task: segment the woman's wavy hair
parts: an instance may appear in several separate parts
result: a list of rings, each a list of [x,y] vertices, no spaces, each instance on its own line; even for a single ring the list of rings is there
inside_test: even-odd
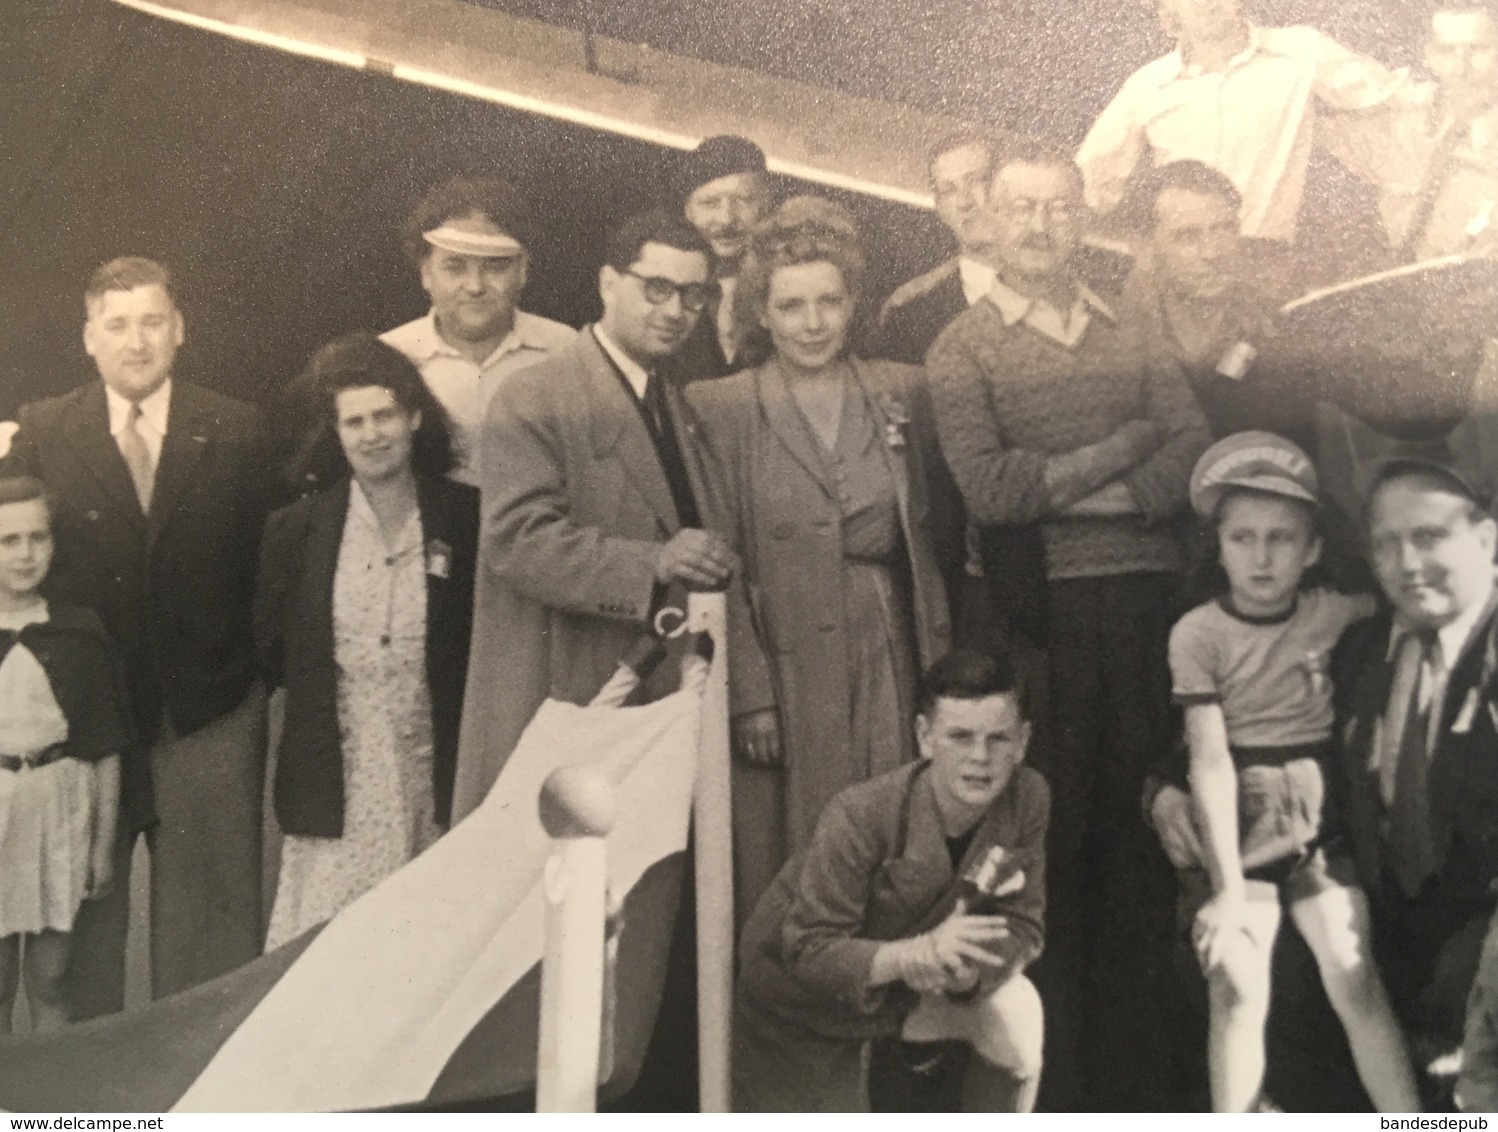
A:
[[[744,357],[752,363],[763,361],[772,351],[768,333],[760,325],[760,316],[766,304],[774,272],[779,268],[826,261],[838,268],[855,307],[848,333],[846,350],[864,340],[868,307],[865,291],[866,263],[857,226],[845,208],[826,198],[813,195],[800,195],[787,199],[752,231],[735,290],[734,325],[748,328],[743,346]]]
[[[290,485],[298,494],[317,489],[351,474],[336,432],[336,397],[343,390],[375,386],[386,388],[405,411],[421,413],[421,422],[413,438],[411,465],[416,474],[440,477],[453,467],[451,429],[447,414],[426,385],[418,370],[403,354],[381,341],[373,331],[361,330],[340,337],[319,348],[294,383],[294,403],[300,405],[308,429],[283,471]]]

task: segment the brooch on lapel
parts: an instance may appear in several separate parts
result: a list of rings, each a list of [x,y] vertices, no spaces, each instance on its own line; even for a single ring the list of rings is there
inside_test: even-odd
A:
[[[427,574],[440,579],[447,579],[450,573],[452,552],[450,547],[444,540],[433,538],[426,543],[425,552]]]
[[[1241,380],[1247,375],[1257,356],[1257,351],[1248,342],[1240,341],[1229,348],[1220,359],[1216,368],[1216,373],[1233,380]]]
[[[967,914],[994,914],[998,909],[996,902],[1001,898],[1021,891],[1025,884],[1025,874],[1017,855],[1006,852],[1003,846],[993,845],[966,870],[960,879],[962,894],[960,899]]]
[[[878,399],[881,410],[885,418],[884,435],[885,442],[890,449],[897,451],[904,449],[907,444],[907,432],[910,421],[909,417],[900,401],[890,393],[881,393]]]
[[[1325,692],[1328,686],[1327,663],[1327,656],[1325,652],[1316,650],[1307,650],[1302,668],[1306,677],[1309,693],[1313,695],[1319,695]]]
[[[1453,723],[1451,730],[1453,734],[1463,735],[1469,733],[1475,719],[1479,704],[1479,690],[1475,687],[1471,687],[1468,692],[1462,707]]]

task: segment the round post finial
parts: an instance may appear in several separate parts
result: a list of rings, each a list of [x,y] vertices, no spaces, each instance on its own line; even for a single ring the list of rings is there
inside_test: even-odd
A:
[[[605,775],[588,767],[570,766],[557,769],[547,777],[539,796],[539,809],[541,821],[546,832],[552,838],[606,837],[617,819],[618,811],[616,794],[612,781]]]

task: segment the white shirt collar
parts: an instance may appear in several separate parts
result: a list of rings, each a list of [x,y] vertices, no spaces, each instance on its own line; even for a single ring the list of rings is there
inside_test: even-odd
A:
[[[1448,671],[1455,665],[1472,636],[1492,600],[1492,589],[1484,597],[1437,631],[1441,654],[1441,667]],[[1400,641],[1413,630],[1409,623],[1396,615],[1391,636],[1389,656],[1393,657]]]
[[[141,413],[140,427],[152,437],[159,440],[165,437],[168,424],[172,381],[169,377],[161,386],[139,402]],[[128,422],[135,403],[124,397],[105,384],[111,436],[118,437]]]
[[[399,347],[418,367],[437,357],[447,357],[468,360],[467,356],[443,338],[436,324],[435,311],[432,310],[412,324]],[[546,349],[548,345],[537,336],[541,321],[538,317],[516,309],[512,329],[480,365],[479,369],[485,369],[503,357],[523,349]]]
[[[649,372],[623,352],[608,336],[599,324],[595,323],[592,328],[594,335],[600,346],[624,375],[637,398],[643,400],[650,377]]]
[[[997,279],[997,274],[994,268],[966,256],[959,256],[957,263],[958,272],[964,295],[969,306],[976,304],[991,291]]]
[[[1248,43],[1243,50],[1232,57],[1223,69],[1222,73],[1234,70],[1250,60],[1264,48],[1260,30],[1256,25],[1250,24]],[[1168,57],[1174,64],[1167,78],[1195,78],[1205,73],[1199,64],[1189,64],[1185,62],[1182,48],[1178,45]]]
[[[1078,283],[1075,301],[1068,312],[1061,312],[1044,300],[1027,296],[1009,287],[996,277],[987,297],[999,311],[1006,325],[1011,326],[1023,321],[1033,329],[1069,348],[1074,348],[1081,340],[1095,311],[1110,321],[1116,321],[1111,309],[1085,285]]]

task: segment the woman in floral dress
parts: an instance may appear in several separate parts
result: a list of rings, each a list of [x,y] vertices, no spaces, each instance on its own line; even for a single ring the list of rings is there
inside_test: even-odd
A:
[[[370,333],[360,332],[332,342],[314,356],[309,374],[350,471],[344,479],[273,514],[267,522],[256,611],[257,639],[269,683],[286,688],[286,720],[279,747],[275,786],[276,814],[285,835],[279,883],[266,947],[271,950],[337,913],[434,842],[447,824],[468,651],[478,514],[476,491],[441,477],[452,460],[444,415],[409,362]]]

